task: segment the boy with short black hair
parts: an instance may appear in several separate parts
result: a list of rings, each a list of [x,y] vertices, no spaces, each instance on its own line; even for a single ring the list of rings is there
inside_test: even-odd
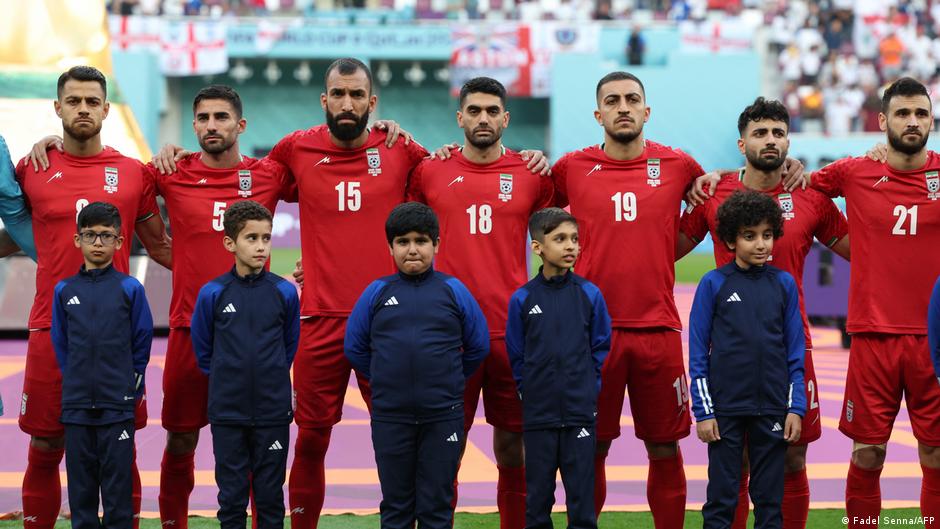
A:
[[[595,422],[602,367],[610,348],[611,322],[603,296],[595,285],[571,271],[580,251],[577,220],[559,207],[541,209],[531,216],[529,226],[532,250],[543,262],[536,277],[518,289],[510,298],[506,331],[506,344],[513,375],[522,401],[527,495],[526,500],[526,529],[552,528],[551,510],[554,503],[555,475],[560,470],[565,490],[569,528],[597,528],[594,506],[594,490]]]
[[[755,507],[755,528],[780,528],[782,523],[781,510],[784,482],[784,466],[787,443],[797,443],[806,406],[803,382],[805,343],[796,282],[790,274],[766,263],[776,240],[783,235],[782,211],[773,199],[761,193],[751,190],[734,192],[718,209],[718,244],[726,244],[735,254],[735,261],[705,274],[697,288],[690,317],[689,360],[692,390],[692,408],[697,421],[696,431],[700,440],[708,444],[709,461],[707,499],[702,511],[705,529],[731,527],[737,503],[743,451],[746,444],[750,462],[750,494]]]
[[[54,289],[51,336],[62,378],[62,422],[65,428],[65,447],[72,529],[126,529],[133,525],[134,514],[131,493],[134,456],[134,424],[136,400],[143,396],[144,374],[149,359],[153,330],[152,317],[143,287],[136,279],[115,270],[112,265],[113,255],[123,244],[120,213],[113,204],[94,202],[84,207],[78,215],[74,244],[84,255],[84,262],[78,274],[60,281]],[[99,494],[103,504],[103,520],[98,519]]]
[[[240,201],[225,210],[223,244],[234,256],[235,264],[231,271],[208,283],[200,290],[193,313],[191,329],[193,346],[199,368],[209,376],[208,417],[212,432],[219,505],[218,518],[222,529],[245,529],[249,489],[253,492],[259,529],[282,529],[284,514],[283,486],[285,478],[290,424],[293,418],[290,370],[299,339],[299,301],[294,284],[265,270],[271,247],[272,214],[265,207],[255,201]]]
[[[372,436],[383,499],[380,506],[382,529],[411,529],[417,519],[418,526],[427,529],[451,529],[453,520],[453,484],[456,477],[463,436],[463,396],[466,379],[474,373],[489,352],[489,334],[486,321],[476,300],[458,279],[433,270],[432,263],[440,244],[438,219],[429,206],[415,202],[397,205],[387,219],[385,230],[391,253],[399,272],[372,282],[357,301],[347,323],[344,347],[346,356],[354,368],[369,381],[372,392]]]

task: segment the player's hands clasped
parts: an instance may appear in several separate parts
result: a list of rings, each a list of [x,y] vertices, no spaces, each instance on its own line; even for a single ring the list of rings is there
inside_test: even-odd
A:
[[[721,440],[718,425],[716,419],[707,419],[696,423],[696,432],[698,437],[702,442],[709,443]]]
[[[802,417],[794,413],[788,413],[786,419],[784,431],[784,440],[792,444],[796,443],[800,439],[801,433]]]

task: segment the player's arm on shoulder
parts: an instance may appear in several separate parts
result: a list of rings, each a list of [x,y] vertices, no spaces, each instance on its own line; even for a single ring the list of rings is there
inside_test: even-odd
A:
[[[183,147],[178,145],[167,143],[160,150],[153,158],[151,162],[160,173],[165,175],[174,173],[177,169],[177,162],[192,154],[192,152],[184,149]]]
[[[477,302],[465,285],[455,278],[451,278],[446,282],[452,290],[461,313],[463,350],[462,360],[464,377],[468,378],[473,374],[489,353],[490,340],[488,326],[484,315]]]
[[[708,229],[705,218],[706,204],[698,206],[690,206],[684,211],[680,221],[680,227],[677,239],[676,261],[682,258],[694,249],[708,231]]]
[[[928,313],[928,340],[930,352],[938,383],[940,383],[940,277],[936,282],[930,299]]]
[[[371,376],[371,330],[375,301],[387,284],[379,279],[368,285],[357,301],[347,321],[344,342],[344,354],[357,372],[368,380]]]
[[[544,176],[550,174],[551,167],[547,158],[541,150],[533,150],[527,149],[519,152],[522,159],[527,162],[527,169],[534,174],[539,174]]]
[[[790,392],[791,400],[789,404],[789,412],[804,416],[806,412],[806,403],[804,381],[804,366],[806,346],[802,314],[800,309],[798,288],[795,279],[789,273],[782,271],[778,276],[783,286],[785,296],[784,327],[784,337],[788,361]]]
[[[844,158],[833,162],[807,175],[808,185],[833,199],[839,196],[844,196],[844,187],[853,163],[857,163],[857,160],[853,158]]]
[[[223,287],[213,281],[204,285],[200,290],[196,300],[191,319],[190,331],[193,348],[199,369],[208,376],[210,370],[214,339],[214,317],[216,301]]]
[[[32,165],[34,171],[39,172],[40,170],[45,171],[49,168],[50,164],[47,153],[48,150],[54,148],[60,152],[64,152],[64,145],[62,137],[55,135],[51,135],[42,138],[33,145],[30,152],[25,158],[28,163]]]
[[[407,145],[414,141],[413,135],[409,132],[403,129],[400,124],[393,120],[376,120],[373,124],[374,127],[380,130],[386,131],[387,135],[386,143],[385,144],[387,148],[392,148],[399,138],[399,137],[403,138],[404,144]]]
[[[406,192],[406,201],[415,201],[427,204],[427,201],[424,190],[424,175],[425,169],[430,162],[431,164],[431,159],[425,159],[418,163],[414,168],[409,175]]]
[[[166,268],[172,270],[172,242],[167,232],[162,217],[158,214],[154,214],[136,223],[135,230],[141,242],[147,250],[149,256],[155,261]]]
[[[528,291],[520,287],[511,297],[509,301],[508,312],[504,338],[509,362],[518,393],[522,396],[524,385],[523,369],[525,358],[525,339],[523,305],[528,295]]]
[[[817,212],[818,221],[814,234],[815,238],[846,260],[850,260],[850,248],[848,234],[848,224],[845,217],[832,200],[814,191],[810,191],[814,199],[818,199]]]

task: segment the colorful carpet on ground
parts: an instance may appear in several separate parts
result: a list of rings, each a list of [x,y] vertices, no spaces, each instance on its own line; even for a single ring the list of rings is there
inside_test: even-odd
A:
[[[843,508],[845,477],[851,442],[837,430],[849,353],[841,348],[839,332],[833,329],[813,329],[814,357],[819,388],[818,397],[822,410],[823,438],[809,447],[808,466],[812,496],[812,508]],[[327,489],[324,513],[376,513],[380,496],[369,432],[369,418],[363,402],[351,379],[342,422],[336,427],[327,459]],[[20,401],[27,341],[0,341],[0,389],[6,413],[0,420],[0,515],[20,510],[20,487],[26,460],[28,437],[19,430],[16,420]],[[138,459],[144,490],[142,516],[158,517],[159,465],[164,446],[165,432],[160,426],[161,380],[167,340],[158,338],[154,343],[150,368],[147,375],[149,426],[137,434]],[[614,443],[608,462],[608,493],[606,510],[646,511],[646,458],[642,443],[634,437],[628,404],[621,419],[624,435]],[[458,510],[468,512],[495,512],[497,473],[492,451],[492,429],[485,423],[481,407],[476,423],[469,435],[469,444],[460,474],[461,487]],[[881,479],[884,508],[918,506],[921,476],[916,445],[906,411],[902,406],[889,447],[888,461]],[[196,486],[190,504],[191,514],[214,516],[217,507],[210,433],[205,428],[197,453]],[[707,460],[706,447],[692,435],[681,442],[688,479],[688,509],[698,510],[705,498]],[[676,299],[685,324],[695,288],[683,285],[676,288]],[[557,508],[564,508],[563,491],[559,485]]]

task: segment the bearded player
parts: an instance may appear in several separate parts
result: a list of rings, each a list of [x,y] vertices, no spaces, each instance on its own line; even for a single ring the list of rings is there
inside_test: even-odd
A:
[[[101,144],[100,129],[109,109],[105,76],[93,67],[77,66],[62,74],[58,80],[55,110],[63,125],[63,153],[55,152],[50,156],[50,172],[40,172],[23,158],[17,166],[16,175],[30,208],[37,249],[36,295],[29,318],[30,335],[19,425],[31,438],[23,484],[24,528],[49,529],[54,526],[61,502],[59,467],[63,454],[63,428],[59,422],[61,402],[61,379],[50,339],[52,290],[57,282],[75,272],[82,262],[74,247],[75,215],[87,204],[97,201],[107,201],[117,206],[122,218],[122,235],[129,241],[135,231],[154,260],[169,268],[171,264],[170,242],[157,209],[153,188],[143,164]],[[114,267],[121,272],[128,273],[130,244],[115,254]],[[137,402],[136,425],[138,429],[146,425],[146,400]],[[135,463],[133,492],[135,513],[140,510],[140,482]]]
[[[717,210],[726,199],[739,189],[750,189],[771,196],[783,210],[784,225],[783,236],[775,241],[771,258],[772,264],[790,273],[796,279],[807,347],[805,358],[805,372],[807,408],[799,441],[787,448],[782,514],[784,529],[805,529],[809,506],[809,484],[805,471],[807,445],[821,437],[820,413],[816,382],[811,353],[811,337],[803,300],[802,279],[805,260],[815,238],[844,258],[849,259],[848,229],[845,219],[830,199],[816,190],[797,188],[791,192],[785,191],[782,174],[789,145],[789,117],[786,108],[778,101],[761,98],[743,110],[738,121],[739,134],[738,148],[745,156],[746,166],[738,171],[724,173],[713,197],[681,217],[677,258],[683,257],[709,234],[717,241]],[[738,505],[733,528],[745,528],[748,512],[748,469],[744,468],[741,478]],[[714,244],[714,257],[718,267],[734,260],[734,252],[722,244]]]
[[[525,481],[522,439],[522,411],[509,363],[504,339],[509,299],[514,291],[528,280],[526,241],[528,220],[532,213],[549,205],[552,199],[553,185],[549,177],[531,173],[522,155],[503,146],[502,135],[510,120],[504,86],[493,78],[480,77],[467,81],[460,90],[457,123],[464,131],[465,143],[446,159],[427,159],[416,168],[409,189],[410,198],[427,204],[440,216],[441,238],[449,242],[442,246],[435,260],[436,269],[461,278],[481,305],[490,330],[490,354],[475,374],[467,381],[464,401],[465,433],[471,429],[482,388],[486,419],[494,428],[493,443],[498,470],[497,501],[501,528],[522,529],[525,525]]]

